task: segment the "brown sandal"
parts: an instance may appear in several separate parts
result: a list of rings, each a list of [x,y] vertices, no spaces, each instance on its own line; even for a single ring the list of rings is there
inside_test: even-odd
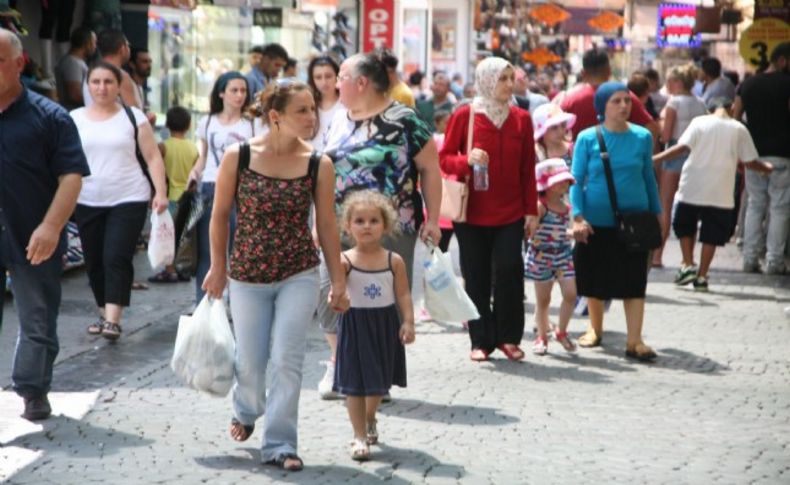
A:
[[[101,334],[104,338],[111,341],[115,341],[119,339],[122,331],[121,327],[118,323],[106,322],[105,323],[102,329]]]
[[[632,348],[626,348],[625,354],[626,358],[631,358],[643,362],[650,362],[656,359],[657,355],[655,351],[651,348],[643,343],[640,342]]]
[[[99,316],[98,320],[90,324],[87,328],[87,333],[91,335],[99,335],[103,333],[103,329],[106,324],[105,317]]]

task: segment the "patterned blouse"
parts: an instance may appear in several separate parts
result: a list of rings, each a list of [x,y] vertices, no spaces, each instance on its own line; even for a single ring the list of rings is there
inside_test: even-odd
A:
[[[230,267],[230,278],[249,283],[274,283],[316,266],[320,263],[317,252],[307,223],[313,198],[313,179],[308,175],[292,179],[282,179],[269,177],[247,168],[240,172],[237,196],[237,225]]]
[[[394,101],[385,111],[369,119],[353,121],[344,113],[341,119],[335,118],[327,136],[326,153],[333,160],[336,173],[335,197],[338,211],[347,193],[362,189],[374,189],[391,198],[399,216],[399,229],[406,234],[415,234],[423,221],[422,198],[417,189],[417,169],[414,159],[432,138],[430,129],[418,116],[414,110]]]

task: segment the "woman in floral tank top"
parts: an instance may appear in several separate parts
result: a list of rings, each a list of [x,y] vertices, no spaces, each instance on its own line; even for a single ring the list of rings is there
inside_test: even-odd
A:
[[[274,83],[259,96],[264,120],[270,125],[269,133],[228,149],[220,164],[210,228],[211,266],[202,286],[210,297],[221,298],[228,279],[226,255],[229,237],[229,220],[234,198],[237,206],[237,223],[230,265],[231,310],[237,341],[231,436],[235,441],[245,441],[253,433],[255,421],[266,413],[261,456],[262,461],[293,472],[304,466],[297,454],[297,413],[306,343],[306,331],[318,303],[319,292],[318,257],[308,225],[311,204],[315,203],[317,231],[332,283],[328,301],[337,312],[348,309],[344,275],[340,260],[340,245],[334,210],[334,170],[330,158],[313,153],[304,139],[309,139],[315,128],[316,110],[313,97],[307,85],[289,81]],[[272,367],[272,381],[267,385],[265,380],[267,364]]]

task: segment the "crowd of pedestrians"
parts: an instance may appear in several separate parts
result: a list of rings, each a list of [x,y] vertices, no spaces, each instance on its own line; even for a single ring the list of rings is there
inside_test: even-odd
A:
[[[624,357],[650,362],[659,356],[642,338],[648,271],[663,265],[661,249],[672,227],[684,255],[675,282],[705,292],[715,249],[732,239],[742,194],[737,171],[745,167],[744,270],[758,271],[765,244],[766,273],[784,274],[790,212],[790,144],[790,42],[774,48],[769,70],[734,86],[716,59],[668,70],[664,89],[654,70],[632,76],[628,84],[613,80],[607,52],[596,49],[586,52],[578,86],[533,82],[525,70],[493,56],[477,64],[472,87],[445,72],[432,73],[429,93],[410,87],[397,76],[398,59],[385,49],[353,55],[338,65],[332,57],[317,57],[309,64],[306,83],[283,71],[290,57],[277,43],[250,51],[251,72],[226,71],[213,83],[209,112],[196,123],[197,150],[187,138],[192,117],[178,106],[166,113],[172,138],[157,146],[141,88],[151,69],[145,52],[132,53],[123,35],[108,28],[95,40],[91,31],[75,30],[70,57],[62,62],[61,100],[71,113],[21,85],[22,47],[15,34],[0,29],[0,266],[10,273],[21,325],[12,374],[14,390],[25,400],[25,419],[48,418],[52,367],[58,348],[57,334],[63,227],[73,213],[78,226],[98,315],[87,331],[117,341],[134,279],[132,258],[147,212],[176,211],[181,194],[195,189],[205,208],[196,228],[195,302],[228,294],[236,339],[235,375],[229,433],[236,442],[249,439],[264,414],[261,461],[293,472],[305,466],[298,454],[298,410],[308,327],[315,321],[325,333],[330,355],[318,390],[322,399],[345,398],[352,432],[350,458],[364,462],[381,439],[376,411],[393,386],[407,386],[405,345],[415,341],[415,313],[411,296],[417,239],[446,248],[457,237],[464,287],[480,318],[467,321],[472,362],[487,361],[497,350],[511,361],[524,360],[525,280],[535,287],[535,355],[546,355],[551,336],[566,352],[602,345],[606,302],[622,299],[628,328]],[[468,191],[464,218],[441,219],[443,178],[464,183]],[[589,317],[586,332],[575,342],[569,334],[570,317],[580,297]],[[656,240],[635,245],[622,228],[656,227]],[[554,281],[562,294],[556,327],[548,318]],[[172,265],[150,280],[167,283],[183,279]],[[625,226],[629,213],[649,225]],[[102,59],[85,64],[95,43]],[[693,256],[696,239],[703,243],[698,267]],[[120,68],[132,59],[131,74]]]

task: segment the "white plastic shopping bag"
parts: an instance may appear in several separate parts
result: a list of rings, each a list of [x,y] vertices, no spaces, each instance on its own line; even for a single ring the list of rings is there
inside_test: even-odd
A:
[[[173,263],[175,255],[175,229],[173,220],[168,210],[158,213],[153,210],[150,218],[151,228],[150,237],[148,245],[148,256],[152,269],[156,269]]]
[[[460,322],[479,319],[480,316],[475,306],[456,277],[453,268],[451,257],[449,253],[443,253],[437,248],[430,245],[430,253],[424,264],[425,307],[433,319],[440,321]]]
[[[233,385],[234,373],[235,341],[228,321],[223,299],[211,299],[206,295],[201,301],[192,316],[181,315],[171,365],[172,370],[187,386],[219,397],[227,395]]]

